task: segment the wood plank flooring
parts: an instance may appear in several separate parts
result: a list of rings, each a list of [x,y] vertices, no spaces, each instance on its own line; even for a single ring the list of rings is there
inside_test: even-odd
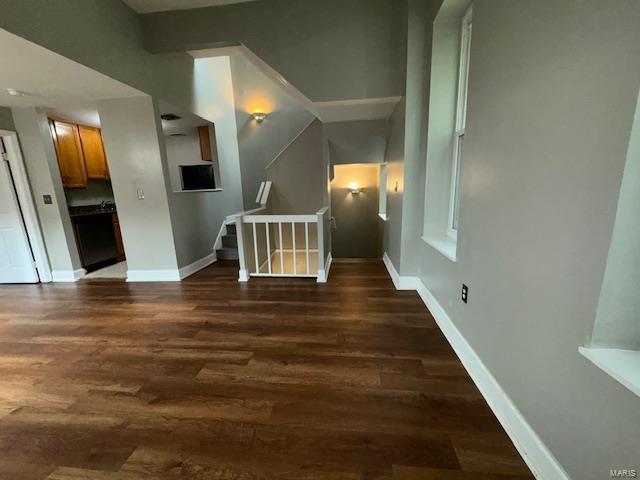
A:
[[[415,292],[396,292],[381,262],[335,263],[326,286],[304,279],[253,279],[247,284],[237,283],[237,264],[221,261],[180,283],[136,284],[115,280],[85,280],[75,284],[0,286],[0,480],[149,480],[153,479],[288,480],[520,480],[533,478]]]

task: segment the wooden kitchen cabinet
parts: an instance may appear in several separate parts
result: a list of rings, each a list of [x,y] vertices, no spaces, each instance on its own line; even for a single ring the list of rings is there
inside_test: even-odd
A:
[[[98,128],[82,125],[78,125],[78,129],[86,171],[87,178],[92,179],[100,179],[109,180],[109,175],[105,153],[100,129]]]
[[[197,127],[199,137],[201,156],[202,161],[213,161],[213,153],[211,143],[210,133],[208,125],[204,125]]]
[[[121,261],[125,260],[125,253],[121,233],[121,231],[117,214],[112,215],[112,221],[113,225],[116,244],[117,254],[116,260]]]
[[[83,155],[81,142],[78,130],[77,125],[55,120],[50,123],[55,148],[63,185],[66,188],[87,188],[87,174]]]

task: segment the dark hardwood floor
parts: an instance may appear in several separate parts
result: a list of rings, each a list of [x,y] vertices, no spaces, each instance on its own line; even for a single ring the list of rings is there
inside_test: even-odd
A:
[[[393,479],[398,480],[520,480],[533,478],[416,293],[395,291],[382,263],[334,263],[327,285],[317,285],[313,280],[253,279],[247,284],[237,283],[237,264],[221,262],[179,283],[137,284],[105,280],[86,280],[75,284],[0,286],[0,480],[252,479],[333,480]]]

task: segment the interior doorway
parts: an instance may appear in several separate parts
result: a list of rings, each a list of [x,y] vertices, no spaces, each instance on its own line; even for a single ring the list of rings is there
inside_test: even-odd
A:
[[[27,177],[15,132],[0,130],[0,283],[34,283],[51,281],[51,273]]]
[[[337,259],[378,259],[382,257],[382,220],[379,215],[380,168],[380,164],[350,164],[334,166],[334,177],[331,183],[331,209],[332,215],[335,219],[335,225],[332,234],[332,256]]]
[[[75,241],[82,268],[87,272],[86,278],[126,278],[127,267],[118,214],[115,201],[107,156],[103,144],[99,114],[96,109],[87,110],[59,109],[48,112],[48,121],[63,189]]]

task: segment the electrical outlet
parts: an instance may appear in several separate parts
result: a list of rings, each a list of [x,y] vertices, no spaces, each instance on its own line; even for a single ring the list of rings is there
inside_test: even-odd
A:
[[[468,299],[468,286],[464,284],[462,284],[461,299],[465,304],[467,303]]]
[[[44,196],[43,194],[43,201],[45,205],[51,205],[52,203],[52,196],[50,195],[45,194]]]

